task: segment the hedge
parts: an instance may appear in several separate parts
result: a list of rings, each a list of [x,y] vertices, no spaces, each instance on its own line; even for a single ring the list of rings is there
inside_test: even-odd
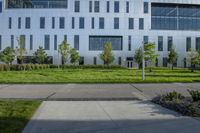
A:
[[[79,69],[94,68],[103,68],[101,69],[105,68],[110,69],[124,68],[124,67],[117,65],[112,65],[108,66],[102,65],[56,65],[50,64],[52,65],[44,64],[14,64],[12,65],[0,64],[0,71],[29,71],[33,70],[46,69],[50,68],[51,69],[55,68],[68,69]]]

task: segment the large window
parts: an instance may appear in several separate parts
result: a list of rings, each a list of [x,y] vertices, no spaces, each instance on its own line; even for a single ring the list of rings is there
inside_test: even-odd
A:
[[[144,18],[139,18],[139,29],[142,30],[144,29]]]
[[[197,37],[196,40],[196,50],[199,51],[200,51],[200,37]]]
[[[9,8],[67,8],[68,6],[68,0],[6,0],[6,7]]]
[[[114,18],[114,29],[119,29],[119,18]]]
[[[156,29],[171,30],[200,30],[200,5],[192,5],[174,4],[166,4],[156,3],[152,3],[152,16],[151,20],[152,22],[152,26],[151,24],[152,29]]]
[[[77,50],[79,50],[79,35],[75,35],[74,38],[74,48]]]
[[[40,17],[40,29],[44,29],[45,27],[45,17]]]
[[[0,14],[2,11],[2,2],[0,0]]]
[[[168,39],[168,50],[169,52],[172,48],[173,42],[173,37],[169,36]]]
[[[148,13],[149,8],[148,7],[148,2],[144,2],[144,13]]]
[[[134,29],[134,18],[129,18],[129,29]]]
[[[45,35],[44,42],[44,49],[46,50],[50,50],[50,35]]]
[[[65,18],[64,17],[60,17],[60,24],[59,25],[60,29],[64,29],[65,27]]]
[[[107,1],[106,8],[107,13],[111,12],[110,11],[110,3],[111,2]]]
[[[158,36],[158,51],[163,51],[163,36]]]
[[[95,3],[94,8],[94,12],[100,12],[100,2],[99,1],[95,1],[94,5]]]
[[[119,12],[120,4],[119,6],[119,1],[115,1],[114,4],[114,12],[117,13]]]
[[[105,18],[101,17],[99,19],[99,29],[104,29],[104,19]]]
[[[80,12],[80,1],[76,0],[74,4],[74,12]]]
[[[80,29],[84,29],[84,17],[80,17],[79,20],[79,27]]]
[[[31,18],[30,17],[26,17],[25,20],[25,27],[26,29],[30,29],[31,27]]]
[[[186,40],[186,51],[189,51],[191,48],[191,37],[187,37]]]
[[[122,50],[122,45],[123,41],[122,43],[123,37],[121,36],[89,36],[89,50],[92,51],[103,50],[104,46],[104,45],[106,42],[110,42],[112,45],[113,50]]]

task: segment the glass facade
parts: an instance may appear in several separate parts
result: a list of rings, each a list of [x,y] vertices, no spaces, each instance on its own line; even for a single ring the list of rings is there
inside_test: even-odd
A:
[[[89,49],[90,51],[94,51],[103,50],[104,46],[104,45],[106,42],[110,42],[112,45],[113,50],[122,50],[122,45],[123,41],[122,43],[123,37],[121,36],[89,36]]]
[[[152,25],[151,26],[152,29],[173,30],[200,30],[200,5],[195,5],[177,4],[168,4],[156,3],[152,3],[152,9],[151,7],[152,12],[152,16],[151,21]]]
[[[6,8],[12,8],[10,9],[15,8],[67,8],[68,6],[68,0],[6,0]]]

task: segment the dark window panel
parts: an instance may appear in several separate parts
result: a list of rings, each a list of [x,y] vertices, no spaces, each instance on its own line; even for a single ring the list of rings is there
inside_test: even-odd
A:
[[[144,13],[148,13],[149,8],[148,7],[148,2],[144,2]]]
[[[46,50],[50,50],[50,35],[45,35],[44,42],[44,49]]]
[[[158,51],[163,51],[163,36],[159,36],[158,39]]]
[[[30,50],[33,50],[33,35],[30,35]]]
[[[79,27],[80,29],[84,29],[84,19],[85,18],[81,17],[79,19]]]
[[[60,29],[64,29],[65,27],[65,18],[64,17],[60,17],[60,21],[59,26]]]
[[[104,19],[105,18],[101,17],[99,19],[99,29],[104,29]]]
[[[139,18],[139,28],[140,30],[144,29],[144,18]]]
[[[75,35],[74,38],[74,48],[77,50],[79,50],[79,35]]]
[[[74,4],[74,12],[80,12],[80,1],[78,1],[76,0]]]
[[[31,18],[30,17],[26,17],[25,20],[25,27],[26,29],[30,29],[31,27]]]
[[[118,1],[114,1],[114,12],[117,13],[119,12],[120,8],[120,2]]]
[[[45,27],[45,17],[40,17],[40,29],[44,29]]]
[[[187,37],[186,40],[186,51],[189,51],[191,48],[191,37]]]
[[[94,12],[100,12],[100,2],[99,1],[95,1],[94,4]]]

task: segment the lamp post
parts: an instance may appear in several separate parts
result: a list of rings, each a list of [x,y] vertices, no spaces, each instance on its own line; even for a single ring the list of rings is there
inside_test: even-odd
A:
[[[145,58],[144,55],[145,57],[144,50],[144,42],[142,42],[142,79],[144,82],[145,78]]]

